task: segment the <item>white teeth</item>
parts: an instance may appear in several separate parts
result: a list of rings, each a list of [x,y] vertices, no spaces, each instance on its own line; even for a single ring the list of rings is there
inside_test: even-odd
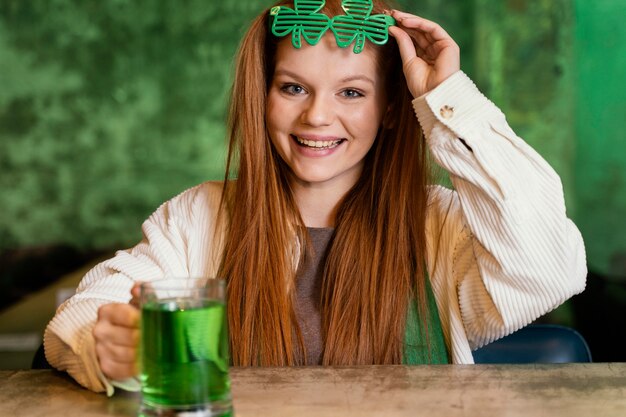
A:
[[[318,148],[329,148],[337,146],[341,141],[341,139],[333,141],[313,141],[305,139],[295,136],[296,140],[301,144],[305,145],[309,147]]]

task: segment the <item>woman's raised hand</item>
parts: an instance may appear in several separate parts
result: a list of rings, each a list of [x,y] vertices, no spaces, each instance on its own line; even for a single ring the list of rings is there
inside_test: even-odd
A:
[[[132,299],[129,304],[114,303],[102,305],[98,311],[98,318],[93,330],[96,352],[100,368],[105,376],[114,380],[125,379],[137,375],[137,351],[140,336],[139,325],[140,313],[138,307],[139,284],[135,284],[131,291]]]
[[[460,51],[458,46],[455,42],[442,27],[433,22],[411,14],[394,10],[390,14],[396,21],[398,25],[389,27],[389,32],[396,40],[399,46],[405,76],[410,92],[416,98],[432,90],[442,82],[460,69]]]

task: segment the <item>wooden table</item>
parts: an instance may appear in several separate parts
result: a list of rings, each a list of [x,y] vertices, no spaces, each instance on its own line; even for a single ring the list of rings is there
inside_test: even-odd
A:
[[[383,366],[336,368],[235,368],[231,370],[235,411],[237,417],[296,417],[384,416],[471,417],[551,417],[555,416],[578,417],[626,417],[626,363],[595,363],[590,364],[532,365],[493,365]],[[0,371],[0,417],[50,417],[135,416],[138,407],[139,395],[119,391],[111,398],[82,389],[64,374],[51,371]]]

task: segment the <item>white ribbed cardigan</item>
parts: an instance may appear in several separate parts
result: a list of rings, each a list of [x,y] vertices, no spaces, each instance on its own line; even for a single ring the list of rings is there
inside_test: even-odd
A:
[[[445,338],[453,364],[473,364],[472,350],[519,329],[584,289],[586,273],[585,251],[580,233],[566,215],[560,179],[546,161],[512,131],[500,110],[480,93],[468,77],[459,71],[429,93],[414,100],[413,105],[435,160],[450,173],[456,192],[437,186],[432,187],[426,222],[427,248],[426,260]],[[92,390],[113,392],[112,386],[99,369],[92,332],[99,306],[105,303],[129,301],[132,283],[170,276],[188,276],[215,275],[221,252],[221,244],[214,241],[215,217],[221,191],[221,184],[208,182],[191,189],[163,204],[142,226],[144,239],[132,249],[117,252],[116,256],[98,265],[83,277],[75,295],[60,307],[46,330],[44,340],[47,359],[56,368],[67,371],[82,385]]]

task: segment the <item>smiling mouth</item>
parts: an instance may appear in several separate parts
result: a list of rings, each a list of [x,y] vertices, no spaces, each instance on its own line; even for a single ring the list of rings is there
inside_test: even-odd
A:
[[[335,140],[328,141],[312,140],[305,139],[292,134],[291,136],[296,142],[300,146],[309,148],[317,150],[325,150],[334,148],[343,143],[346,139],[343,138]]]

